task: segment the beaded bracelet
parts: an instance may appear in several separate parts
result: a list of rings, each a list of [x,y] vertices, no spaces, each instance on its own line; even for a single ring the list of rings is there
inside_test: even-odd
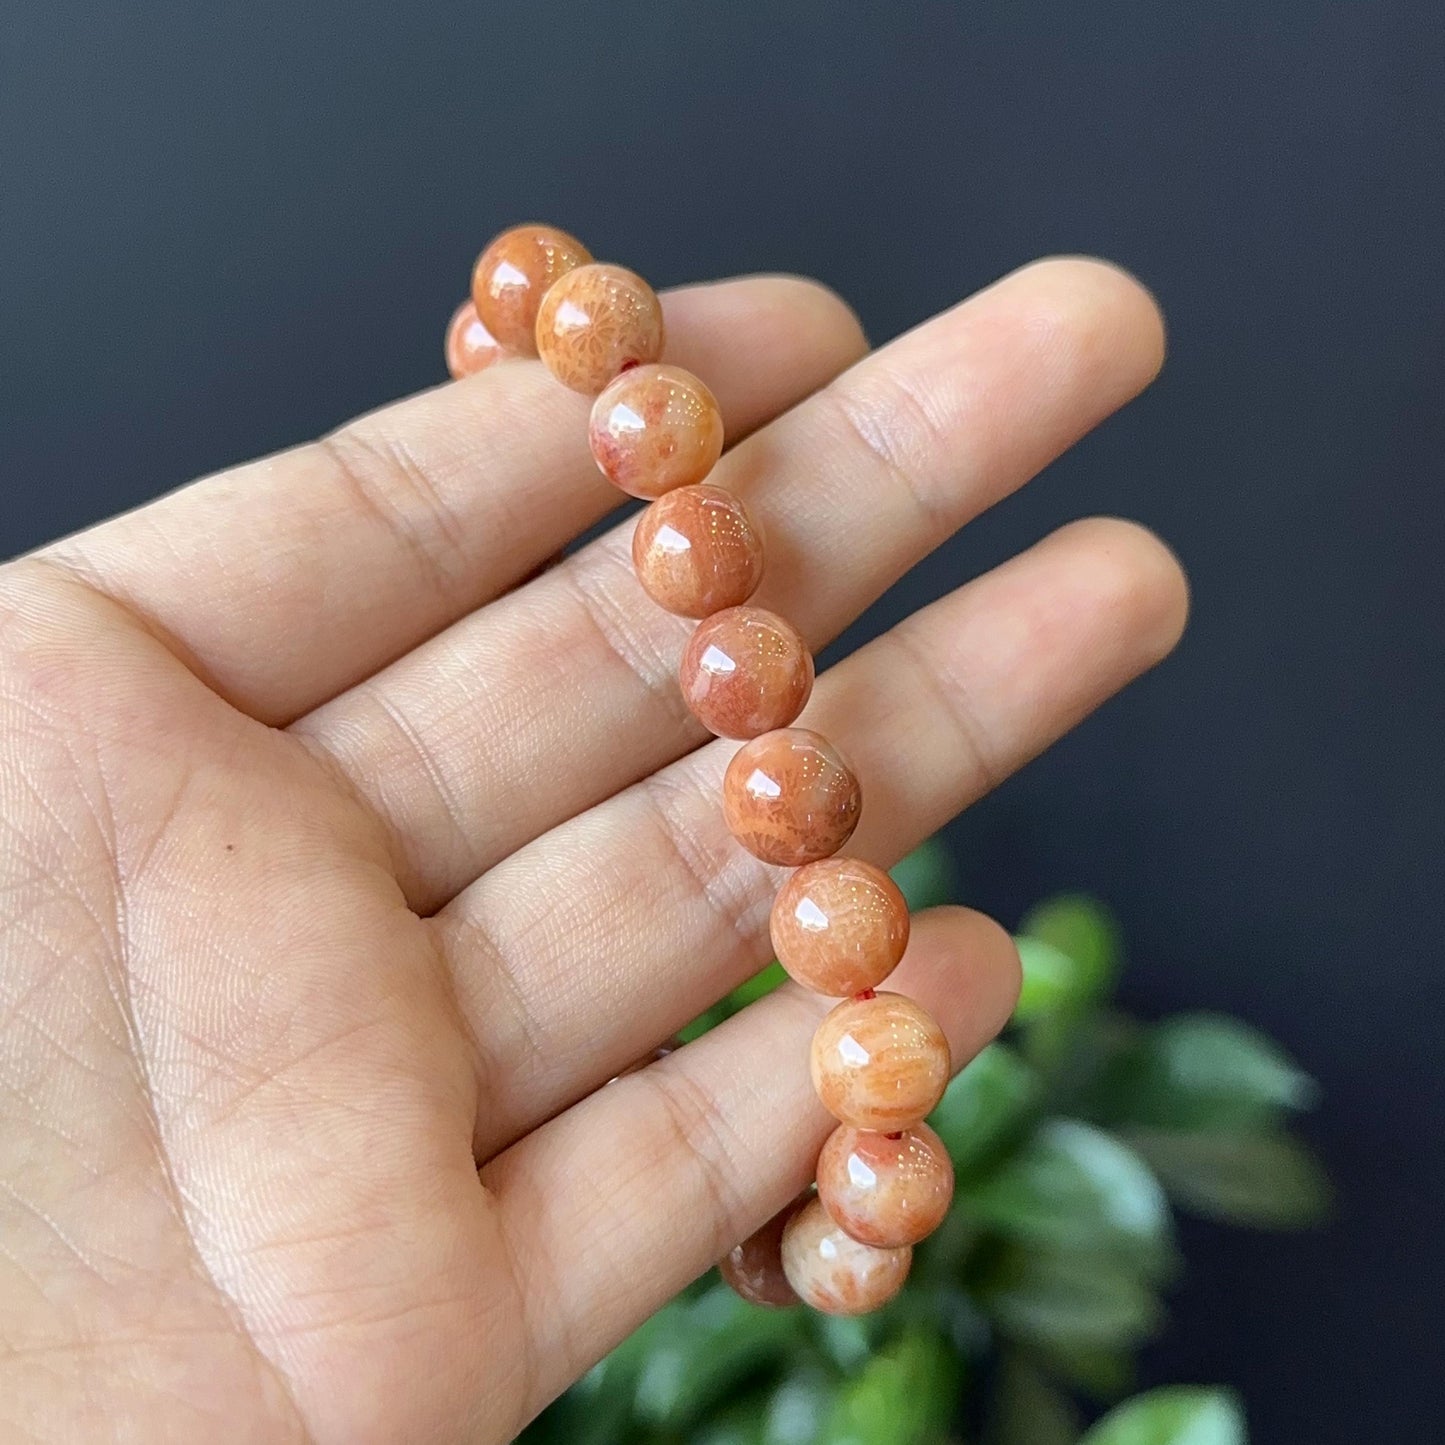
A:
[[[697,376],[660,362],[665,331],[659,299],[644,280],[620,266],[595,263],[579,241],[556,228],[525,224],[498,235],[475,263],[471,295],[447,329],[446,358],[453,377],[478,372],[506,353],[539,358],[562,384],[594,398],[589,425],[589,444],[599,468],[620,490],[650,503],[637,522],[631,552],[639,583],[657,605],[698,622],[681,658],[679,678],[686,705],[711,733],[743,742],[725,772],[723,804],[727,826],[739,843],[764,862],[793,868],[771,910],[770,933],[777,957],[794,981],[841,1000],[822,1021],[811,1044],[810,1071],[819,1099],[840,1123],[821,1150],[815,1192],[800,1198],[722,1260],[722,1275],[745,1299],[768,1306],[804,1302],[827,1313],[858,1314],[881,1306],[903,1287],[914,1245],[940,1225],[953,1197],[952,1165],[939,1138],[923,1121],[941,1098],[951,1072],[948,1044],[938,1024],[912,999],[875,991],[900,961],[909,937],[908,905],[888,874],[859,859],[835,857],[856,828],[861,806],[860,782],[835,748],[818,733],[794,726],[813,689],[814,659],[795,627],[773,613],[745,605],[762,580],[761,533],[740,499],[705,481],[723,451],[723,424],[716,398]]]

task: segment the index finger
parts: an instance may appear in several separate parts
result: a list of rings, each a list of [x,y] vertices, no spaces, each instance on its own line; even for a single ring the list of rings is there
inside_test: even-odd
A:
[[[352,422],[328,438],[203,479],[146,507],[42,550],[38,559],[71,570],[142,617],[207,683],[236,706],[267,723],[282,724],[321,704],[509,587],[617,504],[620,495],[598,472],[586,445],[587,400],[557,385],[538,362],[515,361],[424,393]],[[828,382],[866,348],[857,320],[831,291],[798,277],[758,276],[678,289],[663,297],[668,332],[667,359],[698,373],[717,395],[732,442]]]

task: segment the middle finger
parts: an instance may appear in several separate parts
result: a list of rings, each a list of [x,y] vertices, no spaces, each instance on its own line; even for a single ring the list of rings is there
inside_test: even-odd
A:
[[[1133,279],[1098,261],[1059,259],[1030,265],[888,346],[723,458],[711,480],[743,497],[767,536],[768,572],[755,603],[790,616],[814,648],[829,640],[912,565],[972,517],[1017,487],[1152,380],[1162,359],[1162,329],[1153,301]],[[458,624],[299,724],[302,733],[334,758],[390,829],[411,906],[430,912],[513,850],[698,745],[705,735],[681,703],[674,668],[691,624],[663,613],[642,596],[630,571],[630,521],[543,577]]]

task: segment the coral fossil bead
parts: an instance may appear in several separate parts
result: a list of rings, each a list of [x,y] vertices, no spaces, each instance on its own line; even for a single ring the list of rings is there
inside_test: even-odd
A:
[[[479,256],[472,275],[472,298],[481,322],[501,346],[521,356],[536,356],[535,322],[544,295],[559,278],[575,268],[591,261],[590,252],[574,237],[554,227],[530,224],[514,227],[498,235]]]
[[[656,603],[669,611],[698,619],[744,602],[756,589],[764,570],[762,537],[740,500],[719,488],[702,485],[677,489],[654,502],[639,518],[632,541],[632,558],[639,582]]]
[[[890,974],[904,955],[910,932],[909,912],[902,892],[884,871],[855,858],[831,858],[807,865],[788,878],[776,897],[769,926],[775,954],[796,981],[823,994],[844,998],[876,987]]]
[[[684,651],[679,674],[681,690],[689,709],[712,732],[728,738],[748,739],[792,723],[806,704],[814,681],[813,657],[795,627],[769,611],[748,607],[734,607],[714,614],[700,623]]]
[[[593,263],[568,271],[547,291],[538,310],[535,333],[537,353],[555,377],[569,388],[592,396],[599,393],[627,368],[658,360],[664,345],[664,325],[660,302],[650,286],[637,274],[620,266]]]
[[[719,1271],[725,1282],[741,1297],[751,1303],[773,1308],[789,1307],[798,1303],[798,1297],[784,1275],[781,1256],[781,1242],[786,1226],[798,1211],[799,1205],[795,1200],[750,1237],[732,1249],[719,1264]]]
[[[454,380],[480,372],[502,357],[503,350],[478,317],[473,301],[469,300],[462,303],[454,313],[447,329],[444,349],[447,369]]]
[[[855,828],[861,808],[861,791],[857,778],[836,750],[821,735],[803,728],[788,728],[766,733],[743,746],[731,760],[723,781],[724,809],[728,828],[742,845],[765,862],[794,867],[830,856],[845,844]]]
[[[943,1143],[932,1129],[922,1122],[896,1136],[839,1125],[824,1146],[817,1164],[818,1196],[831,1218],[851,1237],[863,1243],[885,1248],[916,1244],[933,1232],[945,1217],[953,1196],[953,1167]]]
[[[844,1000],[823,1019],[813,1039],[810,1061],[813,1084],[826,1109],[843,1123],[858,1129],[886,1132],[912,1128],[932,1111],[942,1096],[951,1072],[950,1049],[941,1028],[920,1005],[900,995],[884,992],[875,996]]]
[[[609,480],[628,494],[653,500],[674,488],[703,481],[720,458],[725,432],[720,408],[711,391],[693,374],[674,366],[655,364],[628,369],[609,383],[594,402],[589,423],[589,442],[595,461]]]
[[[858,1315],[877,1309],[897,1294],[907,1279],[912,1257],[911,1247],[879,1249],[852,1239],[829,1216],[816,1198],[790,1220],[783,1233],[782,1260],[787,1281],[803,1302],[827,1314]]]

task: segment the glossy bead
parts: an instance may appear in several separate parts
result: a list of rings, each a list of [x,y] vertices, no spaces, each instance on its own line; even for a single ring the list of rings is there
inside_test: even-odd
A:
[[[472,274],[472,298],[481,322],[505,350],[524,356],[536,357],[535,324],[541,301],[551,286],[566,273],[591,261],[590,252],[574,237],[554,227],[532,224],[516,226],[498,235],[479,256]]]
[[[723,783],[724,812],[729,829],[743,846],[767,863],[796,867],[832,855],[846,843],[857,823],[861,807],[861,790],[856,776],[835,749],[821,735],[803,728],[786,728],[767,733],[745,744],[730,761]]]
[[[635,273],[617,265],[592,263],[568,271],[544,294],[535,323],[536,352],[558,380],[573,390],[595,396],[625,369],[657,361],[664,346],[664,325],[660,302],[650,286]]]
[[[790,623],[770,612],[753,607],[735,607],[713,614],[698,625],[684,652],[679,671],[680,687],[689,709],[710,731],[727,738],[750,739],[793,723],[808,700],[814,680],[813,658],[799,633]]]
[[[589,423],[589,445],[600,470],[617,486],[633,496],[652,500],[678,487],[699,483],[707,477],[721,454],[724,438],[723,418],[715,397],[703,382],[682,368],[660,364],[633,367],[610,381],[594,402]]]
[[[632,540],[632,559],[640,584],[658,605],[678,615],[700,618],[744,602],[756,590],[764,569],[762,537],[741,501],[719,488],[703,485],[676,489],[657,500],[640,515]]]
[[[798,1297],[784,1274],[781,1256],[781,1243],[786,1226],[799,1210],[801,1201],[794,1200],[754,1234],[732,1249],[719,1263],[719,1271],[724,1281],[742,1298],[751,1303],[771,1308],[783,1308],[799,1304]]]
[[[882,1249],[916,1244],[933,1232],[944,1219],[954,1194],[953,1165],[939,1136],[925,1124],[919,1123],[895,1136],[840,1125],[826,1142],[817,1164],[818,1197],[830,1217],[853,1239]]]
[[[800,1299],[815,1309],[833,1315],[859,1315],[875,1310],[894,1297],[906,1281],[913,1253],[910,1247],[880,1249],[854,1240],[832,1220],[816,1198],[791,1218],[784,1231],[781,1252],[785,1278]]]
[[[447,368],[452,378],[457,379],[482,371],[505,355],[503,350],[477,316],[474,303],[468,299],[457,308],[447,328],[444,349]]]
[[[821,1021],[812,1042],[810,1064],[814,1086],[825,1107],[843,1123],[858,1129],[884,1132],[911,1129],[931,1112],[941,1098],[950,1076],[951,1064],[948,1042],[937,1022],[917,1003],[896,993],[844,1000]]]
[[[787,879],[774,901],[770,922],[771,939],[777,958],[796,981],[820,993],[836,997],[847,997],[876,987],[896,968],[907,946],[910,929],[909,911],[902,893],[886,872],[856,858],[830,858],[801,867]]]

